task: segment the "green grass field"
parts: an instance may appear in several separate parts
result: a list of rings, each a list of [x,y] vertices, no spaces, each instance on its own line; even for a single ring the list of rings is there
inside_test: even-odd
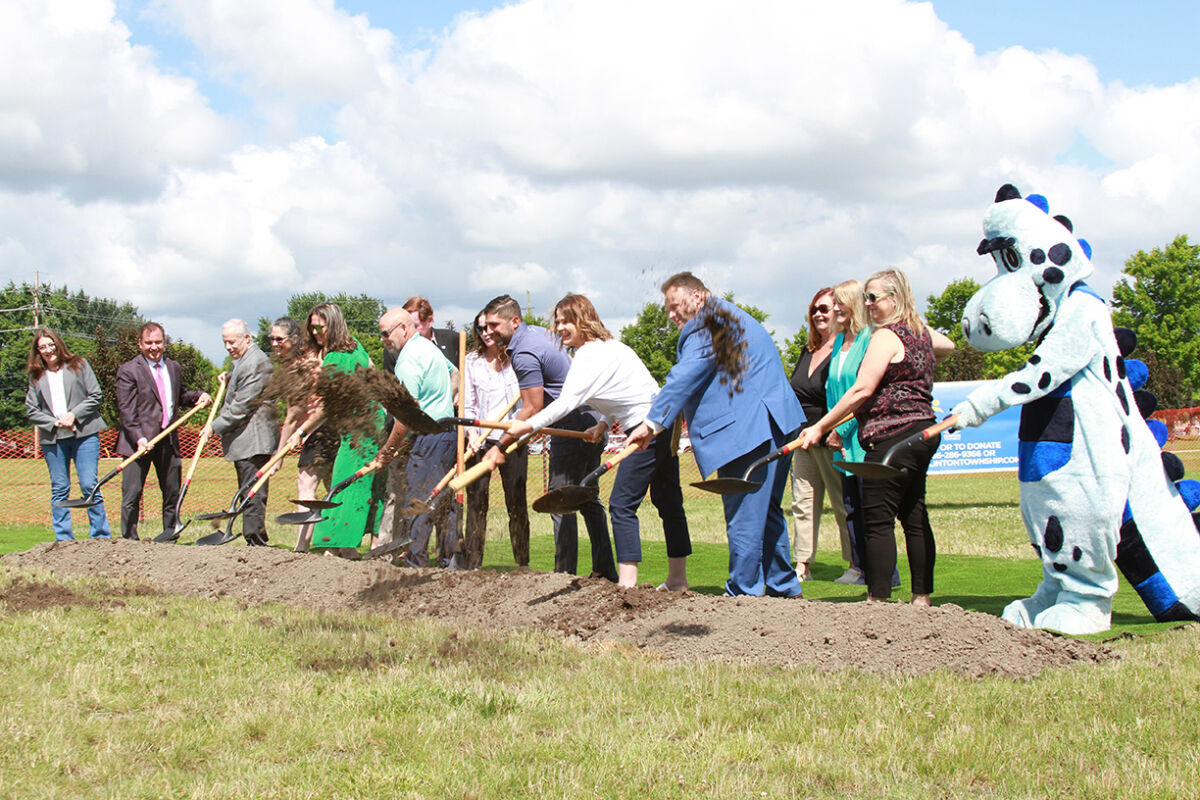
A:
[[[1197,627],[1156,624],[1124,582],[1116,598],[1113,633],[1122,659],[1049,672],[1029,680],[936,674],[918,677],[702,663],[671,664],[615,644],[587,651],[541,634],[500,635],[370,617],[176,597],[125,597],[115,609],[57,608],[0,616],[0,723],[9,740],[0,757],[0,796],[7,798],[122,798],[625,797],[1152,798],[1193,796],[1200,769],[1200,634]],[[1018,516],[1015,475],[932,478],[928,498],[939,548],[936,600],[995,615],[1010,600],[1032,592],[1040,573]],[[694,497],[687,502],[696,548],[688,569],[696,590],[718,592],[727,569],[719,499]],[[844,602],[862,598],[862,589],[832,584],[843,568],[837,553],[822,548],[805,596]],[[665,576],[661,530],[649,507],[643,519],[645,583]],[[0,550],[12,552],[51,538],[44,526],[0,527]],[[513,567],[499,515],[492,511],[485,568]],[[533,567],[547,570],[553,557],[547,517],[534,519]],[[42,576],[85,594],[103,592],[99,581]],[[820,543],[836,544],[832,524]]]

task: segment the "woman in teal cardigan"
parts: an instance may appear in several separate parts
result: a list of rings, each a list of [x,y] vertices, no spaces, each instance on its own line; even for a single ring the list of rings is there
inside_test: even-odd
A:
[[[833,290],[834,327],[839,331],[834,341],[826,387],[827,406],[832,408],[856,381],[858,370],[866,351],[871,332],[861,283],[855,279],[837,284]],[[842,492],[851,542],[853,560],[841,577],[834,580],[838,583],[859,585],[865,583],[862,497],[860,478],[841,469],[842,474]],[[862,462],[865,458],[865,452],[858,440],[858,422],[853,417],[829,433],[825,444],[834,451],[834,467],[841,461]]]

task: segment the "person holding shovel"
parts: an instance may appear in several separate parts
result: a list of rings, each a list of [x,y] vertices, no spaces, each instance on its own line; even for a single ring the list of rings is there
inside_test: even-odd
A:
[[[484,309],[485,328],[508,353],[518,380],[522,406],[516,418],[528,419],[560,395],[571,361],[550,332],[544,328],[524,322],[519,304],[510,295],[501,295],[490,301]],[[549,445],[549,489],[576,484],[600,464],[604,444],[558,437]],[[602,577],[615,583],[618,579],[604,508],[595,498],[580,507],[591,543],[592,577]],[[576,573],[578,564],[578,523],[576,513],[552,514],[555,543],[554,571]],[[583,431],[594,427],[598,420],[593,409],[577,408],[563,418],[558,427],[570,430]],[[506,431],[495,446],[485,454],[485,460],[497,467],[505,462],[504,449],[518,440]]]
[[[518,382],[507,353],[487,330],[483,315],[481,311],[475,321],[475,348],[465,356],[465,413],[472,418],[512,420],[517,411],[520,395]],[[530,526],[527,498],[528,449],[523,445],[506,457],[499,470],[509,521],[509,536],[515,564],[520,567],[528,566]],[[470,484],[466,487],[467,503],[464,544],[464,566],[475,569],[482,563],[489,501],[490,473]],[[502,434],[500,430],[481,430],[471,444],[475,454],[465,463],[468,468],[478,464],[489,448],[496,446]]]
[[[279,441],[279,427],[273,422],[270,405],[258,401],[272,370],[270,360],[254,342],[248,324],[242,319],[232,319],[223,324],[221,332],[224,346],[234,363],[227,387],[225,400],[218,414],[207,427],[220,436],[226,460],[234,463],[239,487],[249,482],[275,452]],[[264,524],[269,483],[249,500],[242,515],[243,535],[248,545],[266,546],[269,538]]]
[[[120,423],[116,448],[117,454],[126,457],[138,452],[144,453],[122,472],[122,498],[121,527],[123,538],[137,540],[137,523],[144,485],[150,466],[154,466],[162,494],[164,530],[174,530],[179,526],[176,510],[181,483],[181,460],[177,433],[173,432],[150,448],[148,442],[169,426],[180,406],[195,404],[203,407],[212,402],[206,391],[184,391],[181,365],[164,355],[166,344],[163,326],[155,322],[147,322],[140,330],[138,344],[140,355],[121,365],[117,370],[115,383]]]
[[[387,350],[396,355],[395,375],[417,401],[422,412],[435,419],[454,416],[454,406],[450,370],[452,365],[433,342],[420,335],[412,315],[402,308],[392,308],[379,319],[380,336]],[[405,471],[405,479],[410,496],[427,497],[457,459],[456,432],[451,430],[414,437]],[[456,569],[463,565],[458,545],[457,517],[455,505],[451,502],[446,513],[437,517],[429,510],[422,511],[409,519],[407,527],[410,540],[405,557],[409,566],[424,567],[428,564],[427,546],[434,527],[438,528],[440,566]],[[409,432],[407,427],[397,419],[385,445],[379,452],[379,461],[384,467],[392,461]],[[392,538],[399,536],[401,515],[396,512]],[[401,504],[401,498],[396,498],[397,509]]]
[[[529,418],[514,423],[508,434],[517,437],[547,426],[584,404],[589,404],[604,418],[591,429],[597,442],[612,421],[620,423],[624,430],[633,430],[645,420],[660,387],[634,351],[618,340],[605,328],[589,298],[569,293],[555,306],[552,318],[562,344],[576,353],[557,399]],[[663,524],[668,560],[668,577],[659,590],[682,591],[687,589],[686,560],[692,551],[680,484],[678,454],[672,449],[672,431],[669,425],[655,437],[652,447],[632,453],[619,465],[609,503],[620,586],[636,587],[641,551],[640,529],[637,511],[648,490]]]
[[[907,277],[899,269],[888,269],[872,275],[866,282],[864,296],[873,329],[855,381],[824,417],[803,432],[803,448],[822,443],[838,421],[854,411],[867,463],[880,463],[892,445],[933,424],[932,390],[935,360],[955,350],[952,340],[925,324],[918,314]],[[890,597],[897,556],[894,528],[898,518],[904,531],[910,567],[913,605],[929,607],[936,548],[925,505],[926,472],[941,439],[934,435],[901,451],[892,465],[904,470],[890,478],[862,478],[862,497],[865,526],[865,565],[869,600],[885,600]]]
[[[713,297],[703,282],[688,271],[671,276],[661,287],[668,316],[680,329],[676,362],[651,406],[645,421],[630,433],[628,441],[646,447],[682,413],[687,422],[694,454],[703,473],[716,471],[719,477],[743,476],[750,465],[760,458],[783,447],[805,420],[801,408],[783,370],[775,344],[762,325],[732,303]],[[791,563],[786,519],[780,506],[789,474],[786,466],[776,461],[766,464],[762,481],[753,491],[722,496],[730,553],[727,595],[801,596],[802,586]]]

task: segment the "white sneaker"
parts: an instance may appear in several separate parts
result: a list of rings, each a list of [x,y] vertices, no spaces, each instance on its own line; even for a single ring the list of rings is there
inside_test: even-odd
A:
[[[842,576],[834,580],[835,583],[846,585],[866,585],[865,576],[862,570],[856,567],[851,566],[845,570]]]

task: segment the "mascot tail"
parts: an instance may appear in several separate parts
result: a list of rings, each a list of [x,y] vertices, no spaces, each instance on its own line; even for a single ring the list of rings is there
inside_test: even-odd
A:
[[[1143,426],[1132,415],[1122,436],[1134,465],[1117,551],[1116,564],[1158,622],[1200,620],[1200,532],[1200,481],[1184,479],[1184,465],[1176,454],[1160,450],[1168,440],[1167,426],[1159,420],[1147,420]],[[1157,408],[1157,398],[1143,388],[1148,377],[1147,366],[1139,361],[1130,359],[1118,364],[1134,391],[1135,400],[1143,417],[1148,417]],[[1116,337],[1122,357],[1127,357],[1137,344],[1132,330],[1116,329]]]

